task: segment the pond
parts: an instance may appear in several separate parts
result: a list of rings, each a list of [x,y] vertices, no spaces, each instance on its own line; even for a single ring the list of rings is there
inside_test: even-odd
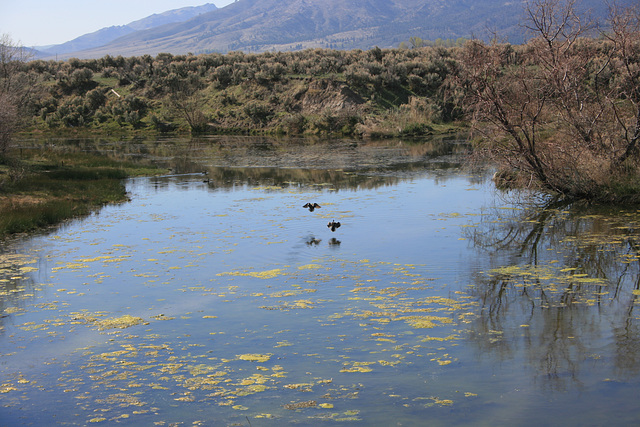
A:
[[[168,175],[127,180],[130,202],[112,206],[43,233],[4,241],[0,247],[0,425],[227,425],[250,426],[312,425],[457,425],[631,425],[640,422],[636,393],[640,384],[640,328],[636,306],[640,295],[639,210],[568,207],[542,196],[500,192],[492,185],[490,167],[471,170],[460,163],[467,144],[453,138],[418,143],[217,138],[148,141],[20,140],[25,149],[96,150],[111,156],[152,160],[172,170]],[[313,210],[302,207],[308,203],[321,205]]]

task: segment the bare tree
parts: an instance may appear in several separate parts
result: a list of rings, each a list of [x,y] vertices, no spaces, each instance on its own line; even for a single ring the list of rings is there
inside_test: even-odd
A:
[[[18,116],[13,102],[10,97],[0,92],[0,156],[4,154],[10,141],[16,125]]]
[[[617,70],[619,97],[627,100],[626,105],[630,110],[626,115],[623,110],[625,105],[617,103],[614,99],[607,99],[606,102],[610,103],[616,122],[622,130],[622,136],[627,148],[619,155],[618,164],[622,164],[628,158],[637,154],[640,135],[640,61],[638,57],[640,50],[640,11],[639,7],[620,10],[615,4],[611,9],[611,32],[604,36],[613,44],[616,54],[612,60]]]
[[[5,153],[11,138],[17,127],[20,116],[20,110],[25,104],[33,85],[28,84],[25,73],[22,72],[21,68],[25,61],[29,59],[30,53],[25,49],[12,41],[8,35],[5,34],[0,37],[0,155]]]
[[[602,39],[589,38],[595,27],[594,23],[577,13],[572,0],[532,0],[526,4],[525,26],[536,35],[525,46],[517,47],[495,43],[488,45],[478,41],[470,42],[463,48],[461,78],[467,89],[467,105],[478,130],[486,137],[479,148],[524,185],[535,186],[571,197],[605,201],[634,197],[640,199],[638,186],[632,188],[627,184],[637,180],[639,154],[637,148],[640,122],[639,95],[640,73],[638,69],[640,58],[640,46],[637,9],[612,9],[610,32]]]

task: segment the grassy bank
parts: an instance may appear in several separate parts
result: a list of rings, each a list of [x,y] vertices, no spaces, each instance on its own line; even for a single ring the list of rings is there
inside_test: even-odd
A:
[[[120,203],[128,199],[122,179],[131,176],[156,174],[161,171],[150,166],[116,161],[84,153],[49,156],[45,159],[35,155],[19,160],[10,157],[0,158],[0,238],[13,234],[28,232],[61,223],[70,218],[87,215],[105,204]]]

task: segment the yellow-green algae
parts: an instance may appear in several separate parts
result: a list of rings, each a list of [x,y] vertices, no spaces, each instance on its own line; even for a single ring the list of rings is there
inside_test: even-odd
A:
[[[96,324],[100,330],[115,329],[113,328],[121,329],[125,329],[133,326],[138,325],[144,322],[142,318],[129,315],[123,315],[123,316],[111,318],[106,319],[97,321]]]
[[[271,354],[244,354],[236,356],[239,360],[252,361],[261,362],[265,362],[269,360],[271,356]]]
[[[218,273],[217,276],[244,276],[257,278],[262,279],[271,279],[279,276],[285,274],[283,269],[278,268],[269,270],[257,272],[230,272]]]
[[[177,404],[191,404],[203,398],[202,393],[215,404],[250,412],[253,406],[245,400],[249,396],[276,388],[294,393],[314,393],[313,407],[327,409],[335,403],[323,402],[319,397],[340,394],[341,385],[327,390],[336,379],[320,378],[313,382],[279,383],[290,375],[282,365],[268,365],[283,350],[297,351],[298,345],[295,339],[273,341],[274,353],[250,352],[224,358],[214,353],[197,353],[197,341],[191,342],[186,334],[182,344],[158,343],[159,337],[150,334],[145,338],[130,336],[130,342],[108,351],[96,352],[86,351],[88,361],[79,373],[68,372],[59,377],[59,386],[79,400],[111,405],[109,421],[130,415],[117,412],[117,407],[133,405],[143,407],[135,412],[142,414],[152,411],[152,407],[140,398],[150,391],[172,393],[172,400]],[[368,331],[364,340],[384,347],[370,347],[371,359],[347,360],[335,367],[334,374],[365,378],[369,372],[394,368],[409,361],[408,357],[420,357],[420,345],[432,341],[454,340],[458,337],[448,332],[441,337],[434,334],[424,337],[417,334],[409,345],[409,335],[399,335],[394,326],[394,333],[384,332],[385,325],[406,323],[405,332],[428,328],[433,331],[441,327],[450,327],[463,320],[465,311],[470,311],[474,304],[463,295],[459,298],[422,296],[420,292],[429,289],[434,279],[415,273],[415,266],[395,265],[391,271],[384,271],[390,263],[372,263],[368,260],[358,264],[367,270],[344,278],[343,283],[354,282],[354,288],[344,290],[356,296],[343,311],[325,315],[322,321],[330,324],[336,319],[348,319]],[[325,281],[332,278],[317,275],[320,264],[308,264],[299,268],[281,268],[255,272],[222,273],[217,276],[221,286],[189,286],[182,289],[187,292],[238,299],[246,297],[279,300],[279,307],[289,309],[312,308],[327,302],[314,296],[319,292],[315,285],[302,287],[308,274]],[[127,328],[147,322],[142,318],[129,315],[115,316],[107,312],[71,312],[68,317],[49,324],[98,326],[99,330]],[[266,286],[269,292],[243,292],[243,285],[224,285],[225,276],[230,280],[239,276],[262,278],[291,278],[295,283],[278,282],[279,289]],[[100,399],[80,391],[79,387],[87,381],[101,387],[116,388],[122,391],[108,400]],[[148,317],[152,322],[171,319],[196,319],[189,313],[173,315],[156,314]],[[354,420],[359,411],[331,414],[331,420]],[[259,362],[251,367],[262,374],[247,374],[245,368],[234,367],[234,362]],[[206,322],[210,325],[225,324],[224,311],[214,316],[205,313],[196,317],[202,319],[218,318],[219,322]],[[17,392],[26,385],[8,381],[1,389],[5,393]],[[454,359],[444,353],[430,358],[435,364],[444,365]],[[294,401],[289,406],[303,410],[312,400]],[[383,358],[378,354],[382,351],[400,351]],[[329,356],[320,354],[305,356],[320,360]],[[351,398],[357,398],[357,391],[344,391]],[[77,258],[87,262],[102,261],[95,258]],[[331,265],[323,269],[331,272]],[[176,388],[185,390],[176,393]]]

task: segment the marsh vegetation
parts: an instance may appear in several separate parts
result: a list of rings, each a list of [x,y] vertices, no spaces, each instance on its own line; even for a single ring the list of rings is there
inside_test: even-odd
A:
[[[87,153],[72,144],[65,144],[62,150],[56,150],[54,141],[48,140],[38,141],[32,140],[30,144],[20,148],[19,152],[8,151],[0,159],[0,238],[17,233],[23,233],[57,225],[74,217],[86,215],[110,203],[119,203],[128,200],[123,180],[131,176],[160,174],[157,166],[146,161],[142,163],[107,157],[95,152]]]

